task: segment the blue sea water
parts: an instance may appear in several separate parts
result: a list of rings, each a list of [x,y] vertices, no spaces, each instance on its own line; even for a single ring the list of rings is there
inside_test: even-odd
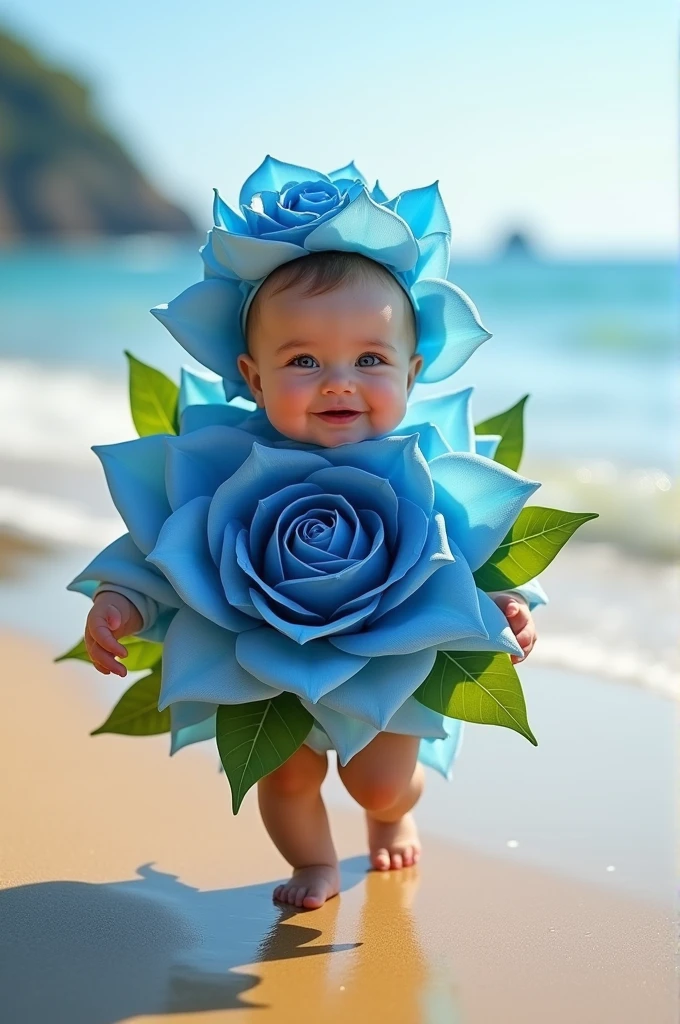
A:
[[[476,385],[479,418],[500,410],[528,391],[532,396],[528,411],[528,452],[551,457],[594,458],[673,471],[677,454],[673,428],[677,427],[678,315],[676,269],[671,262],[586,263],[541,262],[525,257],[479,262],[452,262],[451,279],[471,296],[493,338],[477,352],[455,379],[455,388]],[[191,361],[147,311],[151,306],[169,299],[202,276],[195,246],[182,242],[134,239],[88,246],[20,248],[0,253],[0,360],[22,360],[44,368],[87,370],[111,382],[125,382],[124,347],[175,376],[180,365]]]

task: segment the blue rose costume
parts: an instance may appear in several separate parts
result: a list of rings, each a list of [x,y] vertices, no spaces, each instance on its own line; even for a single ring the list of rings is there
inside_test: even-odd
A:
[[[215,735],[234,791],[234,772],[241,771],[236,809],[246,788],[305,742],[317,750],[335,749],[344,764],[383,730],[422,737],[421,759],[447,775],[459,746],[462,718],[508,725],[532,739],[518,682],[507,655],[522,653],[505,618],[486,591],[526,585],[533,573],[510,576],[502,553],[536,484],[492,459],[499,436],[477,437],[472,426],[469,390],[411,404],[401,425],[389,435],[328,449],[292,441],[279,434],[251,402],[235,360],[246,348],[243,326],[250,302],[267,275],[281,264],[323,250],[359,252],[387,267],[410,297],[416,314],[417,350],[425,359],[419,382],[436,383],[452,375],[489,336],[469,298],[448,281],[450,226],[437,185],[406,191],[389,201],[377,183],[371,192],[353,164],[327,175],[267,158],[242,187],[238,214],[215,195],[214,226],[202,251],[206,278],[152,312],[190,354],[223,380],[215,382],[184,370],[177,411],[178,433],[161,432],[94,449],[102,461],[111,495],[129,531],[99,554],[68,587],[92,596],[99,586],[126,594],[143,613],[143,638],[164,642],[159,710],[170,709],[172,750]],[[259,769],[228,763],[252,717],[270,715],[264,733],[276,753]],[[524,588],[531,605],[545,601],[539,586],[531,581]],[[470,708],[469,683],[479,686],[479,709]],[[247,759],[265,757],[247,739]],[[468,687],[468,708],[460,712],[462,688]]]

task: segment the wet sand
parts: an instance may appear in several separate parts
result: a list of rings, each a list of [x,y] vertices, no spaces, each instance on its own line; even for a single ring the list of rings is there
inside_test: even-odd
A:
[[[677,1020],[673,922],[665,907],[427,837],[421,867],[387,875],[367,872],[360,812],[333,808],[332,820],[343,864],[343,892],[314,913],[284,910],[271,903],[271,889],[285,874],[285,864],[269,844],[250,794],[238,819],[231,816],[227,781],[204,749],[187,749],[170,762],[165,738],[88,737],[102,717],[101,692],[107,681],[84,665],[51,665],[52,649],[31,638],[3,634],[0,764],[4,783],[0,791],[0,1002],[3,1018],[12,1024],[109,1024],[120,1021],[315,1023],[388,1020],[401,1024],[641,1024],[671,1024]]]

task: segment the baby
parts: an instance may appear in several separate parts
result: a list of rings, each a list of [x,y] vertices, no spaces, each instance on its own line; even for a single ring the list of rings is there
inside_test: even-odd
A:
[[[272,426],[291,439],[327,447],[388,435],[403,420],[408,396],[423,364],[416,350],[416,324],[411,302],[395,278],[382,265],[359,254],[332,252],[314,254],[277,267],[257,291],[248,313],[246,332],[248,353],[239,356],[239,368],[258,406],[264,408]],[[303,744],[287,762],[258,782],[258,799],[263,821],[272,840],[293,869],[291,880],[275,889],[273,898],[300,908],[316,909],[339,890],[338,862],[320,789],[327,770],[327,758]],[[382,732],[338,771],[345,788],[365,810],[371,863],[376,870],[398,869],[417,863],[421,848],[411,812],[423,789],[423,770],[418,761],[419,737]],[[100,589],[87,619],[85,638],[91,660],[101,673],[125,676],[127,670],[115,659],[128,653],[117,640],[142,629],[142,616],[124,595]],[[491,595],[504,613],[526,657],[535,643],[535,631],[528,605],[518,593]]]

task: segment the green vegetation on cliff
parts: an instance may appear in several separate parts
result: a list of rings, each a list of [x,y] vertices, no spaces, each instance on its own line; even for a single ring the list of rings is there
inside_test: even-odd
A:
[[[48,65],[26,47],[0,31],[0,241],[34,237],[56,237],[114,235],[160,231],[182,233],[195,230],[187,214],[164,198],[142,175],[130,157],[101,122],[93,108],[89,88],[65,72]]]

